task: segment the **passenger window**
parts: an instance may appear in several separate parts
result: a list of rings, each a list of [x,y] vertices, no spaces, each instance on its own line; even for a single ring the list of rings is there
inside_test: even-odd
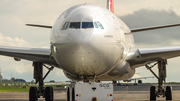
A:
[[[82,28],[93,28],[93,22],[82,22]]]
[[[69,28],[73,28],[78,29],[80,28],[80,22],[72,22],[71,21],[70,26]]]
[[[104,28],[100,22],[98,20],[97,23],[101,29],[105,29]]]
[[[62,28],[61,30],[66,30],[68,28],[69,24],[69,22],[65,22],[65,23]]]
[[[94,26],[97,28],[99,28],[96,22],[94,22]]]

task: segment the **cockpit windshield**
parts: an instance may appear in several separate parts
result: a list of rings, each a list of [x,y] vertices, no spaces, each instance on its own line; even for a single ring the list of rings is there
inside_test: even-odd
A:
[[[96,22],[94,22],[94,24],[95,28],[99,28]]]
[[[69,28],[73,28],[78,29],[80,28],[80,22],[72,22],[71,21],[70,26]]]
[[[78,29],[83,28],[81,29],[93,28],[100,29],[104,29],[103,25],[98,21],[92,22],[72,22],[66,21],[68,22],[65,22],[61,29],[61,30],[65,30],[69,28],[74,29]]]
[[[93,23],[94,22],[82,22],[82,28],[94,28]]]

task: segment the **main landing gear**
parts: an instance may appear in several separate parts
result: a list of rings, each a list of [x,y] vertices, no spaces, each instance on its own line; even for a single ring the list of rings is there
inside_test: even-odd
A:
[[[136,79],[135,80],[134,86],[137,86]]]
[[[155,86],[151,86],[150,91],[150,100],[156,100],[156,97],[161,97],[159,96],[166,97],[166,100],[172,100],[172,88],[170,86],[166,86],[166,88],[163,84],[164,81],[165,83],[166,74],[166,70],[167,60],[163,60],[159,61],[152,66],[150,68],[147,64],[146,67],[146,68],[150,70],[154,76],[158,79],[158,86],[156,91],[156,87]],[[153,72],[151,68],[155,66],[157,63],[158,65],[158,74],[159,74],[158,76]]]
[[[39,97],[40,99],[41,95],[44,99],[45,98],[46,101],[53,101],[53,88],[51,87],[45,87],[44,89],[43,85],[44,85],[43,81],[50,72],[52,70],[53,70],[54,67],[49,68],[46,66],[41,63],[35,62],[33,63],[34,69],[34,79],[36,80],[36,84],[39,83],[39,87],[30,87],[29,92],[29,101],[37,101]],[[43,79],[43,66],[44,66],[48,69],[50,69],[49,70],[44,77]]]

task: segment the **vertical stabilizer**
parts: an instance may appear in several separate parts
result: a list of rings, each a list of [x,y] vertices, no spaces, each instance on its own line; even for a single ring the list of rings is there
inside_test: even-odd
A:
[[[107,0],[107,9],[113,13],[114,13],[114,0]]]

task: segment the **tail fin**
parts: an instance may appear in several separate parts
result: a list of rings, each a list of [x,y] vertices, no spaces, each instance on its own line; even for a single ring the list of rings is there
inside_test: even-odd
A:
[[[107,9],[113,13],[114,13],[114,0],[107,0]]]

